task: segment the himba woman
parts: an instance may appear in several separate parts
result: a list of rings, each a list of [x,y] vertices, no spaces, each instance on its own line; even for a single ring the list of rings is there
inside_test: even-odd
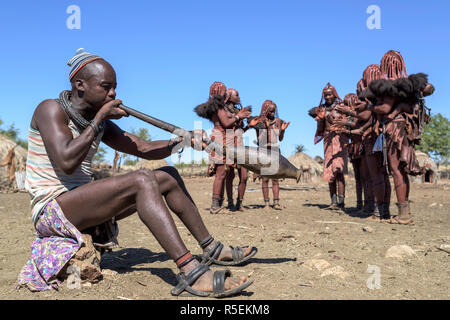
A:
[[[225,100],[226,88],[224,84],[220,82],[214,82],[210,88],[209,101],[196,107],[195,111],[199,116],[207,119],[214,123],[214,127],[211,134],[211,140],[215,141],[222,145],[234,146],[234,127],[244,119],[251,115],[251,110],[248,108],[243,108],[237,113],[233,113],[227,106]],[[216,214],[221,212],[226,208],[222,206],[223,200],[225,179],[230,170],[229,166],[235,164],[225,157],[223,148],[217,148],[212,150],[209,157],[210,164],[208,172],[210,176],[215,174],[215,179],[213,184],[212,205],[211,203],[210,214]],[[227,197],[232,200],[232,195]]]
[[[415,156],[414,145],[419,143],[424,124],[427,120],[426,109],[423,98],[434,92],[434,87],[428,82],[427,75],[421,73],[408,76],[403,58],[398,51],[390,50],[383,57],[380,65],[381,71],[385,79],[377,80],[370,83],[369,88],[376,97],[376,104],[367,107],[378,115],[377,131],[383,136],[385,148],[384,159],[394,180],[395,190],[397,198],[398,215],[389,220],[394,224],[413,224],[413,219],[410,211],[409,198],[410,186],[408,176],[422,174],[423,172]]]
[[[267,100],[263,103],[259,117],[253,118],[248,125],[256,129],[257,141],[259,147],[279,152],[279,141],[283,140],[285,131],[290,122],[287,123],[276,116],[277,105],[272,100]],[[279,202],[279,179],[271,179],[270,177],[262,176],[262,189],[264,201],[264,208],[266,209],[270,208],[269,187],[269,180],[272,180],[273,204],[273,208],[280,211],[282,208]]]
[[[320,142],[323,138],[324,144],[324,164],[323,179],[328,182],[331,200],[331,204],[327,209],[343,209],[345,197],[345,180],[344,175],[347,171],[347,162],[348,156],[346,146],[348,142],[348,137],[345,133],[341,133],[332,129],[332,126],[335,121],[342,118],[342,114],[338,112],[336,108],[342,101],[338,95],[335,87],[328,83],[326,87],[323,89],[320,104],[315,110],[316,115],[315,119],[317,122],[317,128],[315,136],[315,143]]]

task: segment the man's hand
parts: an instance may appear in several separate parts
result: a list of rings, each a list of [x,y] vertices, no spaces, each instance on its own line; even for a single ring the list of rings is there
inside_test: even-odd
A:
[[[207,144],[203,141],[209,138],[204,130],[193,130],[195,131],[191,131],[192,136],[191,141],[191,147],[195,149],[200,151],[205,149],[207,146]]]
[[[128,114],[123,110],[118,107],[122,102],[122,100],[118,99],[109,102],[102,106],[102,107],[98,112],[96,118],[99,117],[100,122],[111,119],[119,119],[123,117],[128,117]]]

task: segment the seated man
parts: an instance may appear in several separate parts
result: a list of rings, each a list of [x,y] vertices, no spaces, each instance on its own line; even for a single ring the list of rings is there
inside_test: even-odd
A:
[[[74,57],[69,61],[72,91],[62,91],[58,100],[48,99],[38,105],[31,120],[29,135],[29,150],[27,168],[27,188],[30,193],[33,221],[39,238],[32,244],[32,256],[23,269],[18,280],[19,287],[25,286],[34,291],[56,288],[59,284],[58,274],[77,251],[83,243],[81,232],[104,223],[112,219],[119,220],[137,212],[140,218],[180,270],[177,286],[171,292],[174,296],[186,291],[197,295],[221,297],[239,293],[251,284],[245,277],[231,278],[229,272],[219,271],[214,272],[209,269],[208,264],[237,265],[247,260],[257,252],[255,247],[225,247],[210,235],[201,218],[197,208],[176,169],[172,167],[165,167],[152,171],[141,170],[92,182],[92,159],[101,141],[115,150],[149,160],[167,158],[182,138],[147,142],[121,129],[110,120],[128,116],[119,106],[122,100],[116,100],[116,74],[111,65],[103,59],[79,49]],[[199,243],[203,251],[199,262],[184,245],[168,208],[176,214]],[[198,146],[199,142],[191,139],[190,144]]]

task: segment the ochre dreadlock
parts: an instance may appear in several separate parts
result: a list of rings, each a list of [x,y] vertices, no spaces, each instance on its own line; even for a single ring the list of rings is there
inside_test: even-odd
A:
[[[226,86],[222,82],[218,82],[216,81],[210,86],[210,90],[209,95],[211,99],[214,95],[218,95],[224,97],[225,97],[226,90]]]
[[[365,85],[364,84],[363,79],[360,79],[357,84],[356,86],[356,90],[357,94],[358,94],[365,89]]]
[[[407,78],[408,76],[405,64],[400,52],[391,50],[385,54],[381,60],[380,66],[382,74],[389,80],[395,80],[399,78]]]
[[[363,72],[363,74],[362,79],[359,80],[357,84],[357,93],[359,93],[368,87],[371,81],[381,79],[383,79],[383,74],[382,74],[380,66],[375,64],[370,64]]]
[[[225,101],[223,102],[227,103],[231,98],[233,96],[239,97],[239,95],[238,91],[232,88],[228,88],[226,91],[225,96]]]
[[[371,81],[379,79],[382,79],[383,77],[380,66],[376,64],[371,64],[364,70],[363,75],[363,80],[366,87],[369,85]]]

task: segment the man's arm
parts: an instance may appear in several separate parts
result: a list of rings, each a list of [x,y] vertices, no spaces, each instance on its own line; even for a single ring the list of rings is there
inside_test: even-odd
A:
[[[32,119],[31,127],[39,130],[49,157],[57,166],[67,174],[73,173],[86,157],[90,149],[92,143],[95,139],[96,135],[95,129],[89,125],[78,137],[74,138],[68,125],[69,119],[64,111],[57,101],[53,100],[45,100],[37,107]]]
[[[109,146],[117,151],[139,157],[148,160],[156,160],[163,159],[171,155],[173,146],[179,141],[164,140],[152,141],[148,142],[136,136],[121,129],[111,121],[105,121],[105,132],[102,141]]]

